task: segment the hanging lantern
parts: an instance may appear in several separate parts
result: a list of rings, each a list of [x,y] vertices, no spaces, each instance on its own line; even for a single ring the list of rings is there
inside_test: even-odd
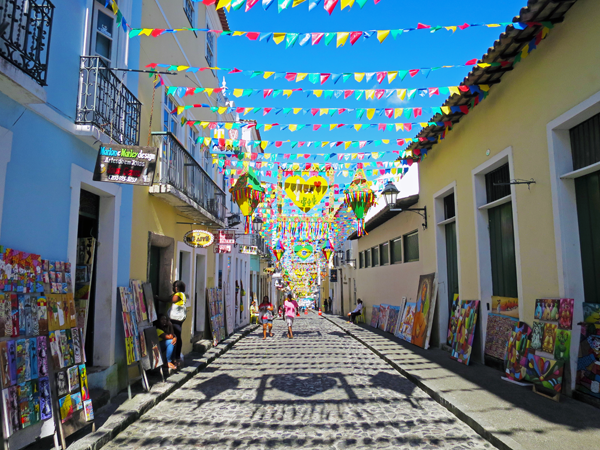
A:
[[[375,196],[374,192],[370,190],[368,181],[362,169],[358,169],[355,173],[353,180],[348,188],[345,192],[345,205],[349,206],[355,214],[357,221],[357,236],[361,236],[367,234],[364,229],[364,219],[370,208],[375,202]]]
[[[241,175],[237,182],[230,190],[233,199],[238,205],[245,218],[245,234],[250,234],[252,230],[251,224],[252,222],[251,218],[254,211],[260,203],[264,201],[265,191],[262,187],[254,172],[251,168],[248,168],[247,172]]]
[[[331,256],[334,251],[333,242],[329,239],[325,245],[322,249],[322,252],[324,256],[326,261],[328,262]]]
[[[273,250],[274,255],[278,263],[280,261],[282,257],[285,252],[285,250],[281,242],[281,240],[278,240]]]

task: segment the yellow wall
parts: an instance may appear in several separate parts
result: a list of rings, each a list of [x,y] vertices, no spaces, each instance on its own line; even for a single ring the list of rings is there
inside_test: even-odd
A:
[[[535,298],[558,297],[557,267],[549,169],[549,160],[546,124],[600,90],[600,30],[595,24],[595,19],[600,16],[600,1],[581,0],[569,11],[563,24],[558,24],[530,55],[504,76],[500,84],[491,88],[489,97],[477,106],[448,133],[447,138],[435,146],[420,166],[420,197],[430,208],[433,204],[433,193],[456,181],[456,188],[459,248],[460,282],[460,296],[464,299],[477,299],[479,295],[478,278],[478,264],[476,252],[472,170],[507,147],[512,147],[514,162],[514,177],[524,179],[534,178],[536,182],[529,191],[526,186],[515,186],[518,233],[520,248],[522,291],[522,320],[532,323]],[[436,270],[435,241],[435,226],[430,226],[421,239],[424,270],[429,273]]]
[[[358,269],[354,271],[357,285],[357,297],[363,300],[363,306],[366,312],[366,322],[370,322],[373,305],[387,304],[399,306],[402,298],[406,296],[409,301],[415,298],[418,286],[419,276],[425,273],[423,267],[422,256],[419,261]],[[419,229],[419,246],[421,246],[422,238],[422,217],[413,212],[402,212],[358,240],[358,252],[365,250],[397,238]],[[422,207],[417,203],[413,208]],[[358,253],[356,257],[358,266]]]

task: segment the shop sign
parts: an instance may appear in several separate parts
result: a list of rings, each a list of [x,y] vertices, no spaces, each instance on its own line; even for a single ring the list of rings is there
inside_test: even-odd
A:
[[[253,246],[243,245],[241,247],[241,251],[240,253],[244,254],[253,255],[257,255],[258,251],[258,250],[257,246]]]
[[[93,176],[93,181],[98,181],[150,186],[153,181],[156,166],[158,149],[153,147],[126,146],[114,145],[104,145],[100,147]]]
[[[229,245],[235,244],[235,231],[233,230],[219,230],[217,237],[217,243],[220,244],[231,244]]]
[[[222,254],[227,253],[231,253],[233,245],[229,244],[224,244],[217,243],[214,247],[214,253]]]
[[[214,241],[214,235],[208,231],[202,230],[193,230],[185,233],[183,240],[188,246],[196,248],[204,248],[210,246]]]
[[[337,273],[337,269],[331,269],[330,272],[330,282],[337,282],[338,280]]]
[[[267,267],[263,269],[264,273],[269,274],[270,274],[274,273],[275,269],[274,267]]]

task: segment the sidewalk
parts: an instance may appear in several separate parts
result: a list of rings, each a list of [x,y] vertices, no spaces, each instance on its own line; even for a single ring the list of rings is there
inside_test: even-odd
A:
[[[600,441],[600,410],[565,396],[557,403],[533,392],[530,388],[518,386],[501,380],[501,372],[480,364],[463,365],[451,359],[447,352],[434,348],[424,350],[365,324],[353,325],[336,316],[328,314],[325,318],[368,347],[498,448],[516,450],[555,450],[597,448]]]

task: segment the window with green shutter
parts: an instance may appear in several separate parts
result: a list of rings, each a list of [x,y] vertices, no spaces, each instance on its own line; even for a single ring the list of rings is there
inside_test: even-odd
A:
[[[389,264],[389,243],[387,242],[382,244],[381,244],[379,248],[380,260],[380,265],[385,265]]]
[[[374,247],[371,249],[372,261],[372,266],[374,267],[379,265],[379,249],[378,247]]]
[[[412,262],[419,261],[419,253],[418,230],[403,236],[404,244],[404,262]]]
[[[390,242],[390,246],[391,260],[392,264],[402,263],[402,238],[400,237],[391,241]]]
[[[360,269],[364,268],[364,252],[360,252],[359,255],[359,267]]]
[[[365,251],[365,267],[367,268],[371,266],[371,251],[370,249]]]

